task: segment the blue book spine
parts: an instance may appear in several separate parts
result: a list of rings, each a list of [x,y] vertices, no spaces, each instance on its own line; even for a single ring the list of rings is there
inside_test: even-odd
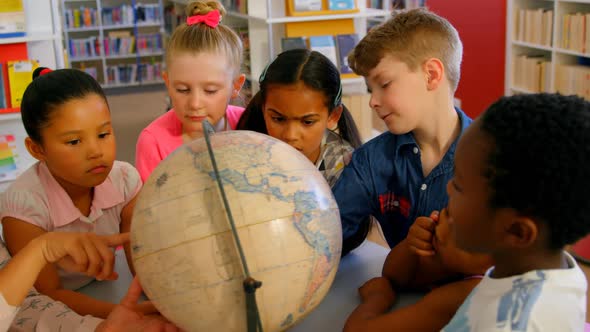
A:
[[[7,104],[5,92],[5,84],[3,74],[3,65],[4,64],[0,63],[0,109],[2,109],[7,108]]]
[[[337,35],[336,37],[338,49],[339,60],[339,69],[342,74],[349,73],[353,73],[352,69],[348,66],[348,56],[352,51],[358,42],[358,35],[354,34],[348,34],[344,35]]]
[[[355,9],[355,4],[354,0],[330,0],[329,3],[329,10],[348,10]]]

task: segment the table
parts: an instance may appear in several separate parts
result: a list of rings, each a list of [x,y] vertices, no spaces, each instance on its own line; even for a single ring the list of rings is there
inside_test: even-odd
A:
[[[342,331],[347,318],[359,303],[358,288],[366,281],[381,274],[382,267],[389,250],[370,241],[365,241],[361,246],[343,258],[340,263],[335,279],[328,294],[316,309],[297,325],[288,331],[294,332],[313,331]],[[125,294],[132,279],[123,250],[118,250],[115,269],[119,274],[119,279],[114,281],[93,282],[78,291],[98,299],[118,303]],[[421,296],[420,294],[402,294],[396,304],[396,309],[416,302]]]

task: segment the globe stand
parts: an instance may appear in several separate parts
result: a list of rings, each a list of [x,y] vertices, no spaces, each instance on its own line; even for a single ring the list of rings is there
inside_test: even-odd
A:
[[[245,277],[243,284],[246,297],[246,302],[247,324],[249,332],[263,332],[260,316],[257,305],[255,291],[262,286],[262,282],[258,281],[251,277],[240,240],[225,192],[218,169],[216,161],[210,141],[210,134],[214,134],[214,130],[211,124],[205,119],[202,124],[205,139],[209,155],[218,185],[226,211],[236,245],[244,271]]]

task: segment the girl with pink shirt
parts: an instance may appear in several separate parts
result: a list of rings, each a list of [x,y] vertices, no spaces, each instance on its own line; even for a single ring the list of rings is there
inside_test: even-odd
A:
[[[186,6],[187,22],[177,27],[168,43],[166,53],[166,71],[163,77],[174,108],[156,119],[141,132],[137,142],[135,164],[144,182],[159,163],[181,145],[198,138],[202,137],[202,121],[206,119],[215,126],[217,131],[235,129],[244,108],[229,105],[230,99],[237,97],[246,78],[240,71],[243,55],[242,44],[238,35],[230,28],[220,23],[221,19],[226,14],[224,7],[217,1],[196,0]]]
[[[47,69],[37,69],[31,82],[24,93],[21,106],[22,120],[28,136],[24,142],[30,154],[39,161],[16,179],[0,198],[0,217],[7,247],[12,255],[16,255],[32,240],[48,232],[83,232],[107,235],[128,232],[136,196],[142,185],[138,172],[130,164],[115,160],[116,147],[110,112],[104,92],[96,80],[82,71],[71,69],[51,71]],[[51,264],[42,269],[34,285],[39,292],[65,304],[79,314],[105,318],[114,308],[114,304],[101,301],[74,291],[95,279],[84,273],[71,273]]]

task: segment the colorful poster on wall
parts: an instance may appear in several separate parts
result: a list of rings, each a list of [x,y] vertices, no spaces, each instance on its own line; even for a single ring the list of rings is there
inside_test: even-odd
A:
[[[18,157],[15,143],[15,139],[14,135],[8,134],[0,134],[0,182],[15,180],[18,175],[17,158]]]

